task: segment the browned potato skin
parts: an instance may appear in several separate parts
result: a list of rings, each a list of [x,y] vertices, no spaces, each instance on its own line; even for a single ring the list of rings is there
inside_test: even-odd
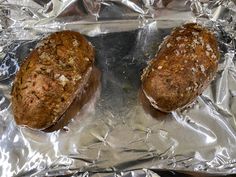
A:
[[[189,23],[175,29],[173,31],[165,40],[160,47],[159,51],[144,70],[141,80],[142,80],[142,89],[152,106],[164,112],[169,112],[185,106],[194,101],[198,95],[200,95],[209,84],[213,78],[217,70],[220,54],[219,54],[217,41],[214,35],[207,29],[195,23]]]
[[[76,116],[76,115],[87,102],[93,97],[100,86],[100,80],[101,74],[100,70],[95,67],[94,66],[90,76],[90,77],[83,90],[78,94],[69,107],[58,120],[54,124],[47,128],[42,131],[47,132],[52,132],[61,129],[68,124],[68,123],[71,119],[72,118]]]
[[[22,64],[17,74],[13,85],[12,94],[12,105],[15,122],[19,125],[23,125],[35,129],[45,129],[52,125],[58,120],[71,104],[76,96],[82,91],[90,76],[94,61],[94,49],[86,39],[78,32],[66,31],[62,31],[51,34],[40,42],[38,47],[32,51]]]

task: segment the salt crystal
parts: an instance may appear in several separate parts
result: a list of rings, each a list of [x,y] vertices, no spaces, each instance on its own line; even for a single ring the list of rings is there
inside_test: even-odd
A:
[[[64,87],[69,80],[68,79],[68,78],[63,75],[62,74],[59,78],[59,80]]]
[[[193,73],[196,72],[196,68],[191,68],[191,69]]]
[[[202,46],[204,46],[204,42],[202,37],[199,37],[200,41]]]
[[[195,39],[192,41],[196,44],[200,44],[197,39]]]
[[[211,57],[214,59],[216,59],[216,55],[214,53]]]
[[[80,80],[82,78],[81,75],[77,75],[75,79],[78,80]]]
[[[90,61],[88,57],[83,58],[87,61]]]
[[[191,90],[191,87],[187,87],[186,89],[187,91]]]
[[[46,69],[46,72],[49,73],[51,72],[51,69]]]
[[[208,51],[213,52],[213,51],[209,44],[206,44],[206,47]]]
[[[181,40],[181,37],[179,36],[177,37],[176,38],[177,41]]]
[[[192,43],[190,46],[193,48],[195,48],[195,44]]]
[[[199,32],[193,32],[191,33],[195,36],[199,35]]]
[[[80,44],[78,42],[75,38],[73,41],[73,46],[76,47]]]
[[[158,66],[158,70],[162,69],[164,67],[162,66]]]
[[[201,72],[205,73],[205,67],[202,65],[200,65]]]
[[[172,45],[170,43],[167,43],[167,48],[168,48]]]
[[[54,76],[56,79],[60,77],[60,74],[56,73],[58,74],[55,74]]]

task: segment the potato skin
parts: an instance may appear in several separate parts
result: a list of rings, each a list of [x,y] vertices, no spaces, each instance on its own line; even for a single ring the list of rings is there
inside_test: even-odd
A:
[[[172,31],[171,35],[167,36],[161,46],[154,59],[152,59],[146,68],[145,68],[141,77],[142,83],[142,89],[144,93],[149,100],[153,107],[164,112],[169,112],[185,106],[194,101],[203,91],[209,84],[213,78],[217,70],[220,54],[219,54],[217,41],[214,35],[207,29],[195,23],[189,23],[177,28]]]
[[[52,34],[42,40],[23,62],[13,84],[12,93],[12,107],[15,121],[19,125],[23,125],[35,129],[44,129],[54,124],[62,115],[67,109],[73,101],[77,94],[82,91],[90,76],[94,61],[94,55],[95,51],[91,45],[80,33],[71,31],[60,31]]]
[[[88,101],[93,98],[94,96],[96,100],[96,92],[99,91],[100,91],[100,81],[101,73],[99,69],[95,67],[94,66],[88,81],[81,92],[77,95],[69,107],[58,120],[54,124],[47,128],[42,131],[47,132],[52,132],[61,129],[68,124],[72,117],[74,119],[77,114]]]

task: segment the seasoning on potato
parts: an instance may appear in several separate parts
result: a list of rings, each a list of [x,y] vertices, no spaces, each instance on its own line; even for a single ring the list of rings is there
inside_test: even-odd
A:
[[[170,112],[178,108],[182,108],[195,100],[197,96],[199,96],[209,84],[212,80],[217,70],[219,58],[220,56],[218,48],[218,44],[216,39],[212,32],[198,24],[194,23],[189,23],[177,28],[172,31],[171,35],[167,36],[163,43],[161,45],[154,59],[152,59],[146,68],[145,68],[141,77],[142,85],[142,90],[152,106],[161,111],[166,112]]]
[[[62,117],[64,113],[70,106],[77,95],[86,94],[84,89],[89,81],[94,65],[94,56],[95,52],[92,46],[80,33],[71,31],[63,31],[54,33],[43,39],[24,61],[19,70],[14,81],[12,91],[12,105],[15,122],[19,125],[30,127],[28,128],[43,130],[53,125]]]

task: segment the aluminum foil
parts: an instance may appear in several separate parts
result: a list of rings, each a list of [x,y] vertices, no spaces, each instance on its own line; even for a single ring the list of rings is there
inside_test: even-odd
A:
[[[179,0],[61,0],[0,0],[0,172],[1,176],[64,176],[158,176],[154,171],[160,169],[213,174],[229,174],[236,173],[236,69],[235,47],[236,37],[236,2],[232,0],[191,0],[185,1]],[[70,123],[64,129],[50,133],[46,133],[16,126],[11,109],[10,93],[13,79],[21,63],[41,38],[51,32],[66,29],[83,32],[96,48],[96,65],[102,71],[101,88]],[[164,37],[169,34],[173,27],[192,21],[198,22],[214,30],[219,42],[221,57],[217,74],[213,82],[193,104],[185,109],[176,111],[170,114],[164,114],[152,109],[145,100],[140,90],[140,73],[147,63],[155,54]]]

